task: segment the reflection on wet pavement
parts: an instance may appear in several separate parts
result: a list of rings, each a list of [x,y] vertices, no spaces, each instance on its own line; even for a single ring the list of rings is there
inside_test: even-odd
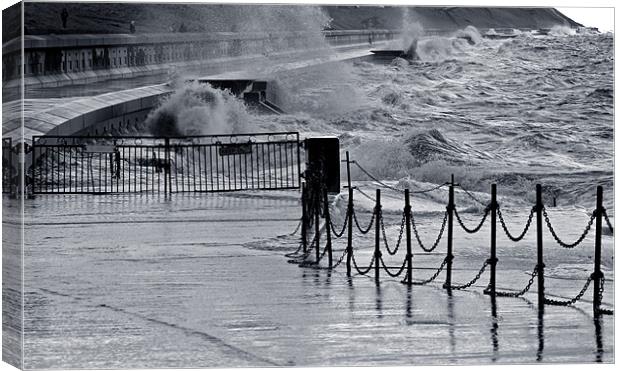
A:
[[[559,362],[613,362],[613,325],[613,317],[592,318],[590,300],[573,308],[547,307],[544,314],[538,312],[535,289],[523,298],[491,298],[483,293],[485,281],[467,291],[446,292],[439,281],[429,286],[409,286],[383,276],[378,286],[373,278],[358,276],[347,278],[344,265],[333,271],[303,267],[288,263],[284,255],[296,248],[294,237],[273,238],[294,230],[299,216],[298,194],[284,191],[267,198],[259,194],[183,196],[160,199],[136,195],[44,197],[26,201],[25,281],[26,323],[25,349],[28,368],[115,367],[183,367],[362,365],[457,364]],[[528,278],[523,264],[511,264],[505,258],[497,280],[507,287],[519,288]],[[463,282],[477,270],[480,254],[459,252],[454,274],[454,282]],[[442,260],[442,256],[414,257],[416,267],[432,267]],[[568,293],[574,292],[576,279],[562,284],[549,285],[556,293],[565,286]],[[372,243],[362,250],[359,259],[364,261],[372,255]],[[428,275],[429,269],[413,273],[417,278]],[[609,280],[609,297],[613,297],[613,281]]]

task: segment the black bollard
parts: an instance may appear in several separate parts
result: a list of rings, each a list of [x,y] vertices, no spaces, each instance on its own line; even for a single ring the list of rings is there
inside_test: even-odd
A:
[[[491,272],[490,270],[489,294],[493,297],[495,297],[496,285],[496,266],[497,262],[496,251],[496,221],[497,205],[496,184],[492,184],[491,189],[491,235],[490,248],[491,252],[490,261]]]
[[[351,263],[353,251],[352,243],[353,227],[353,189],[349,186],[348,193],[349,191],[348,198],[348,226],[347,249],[347,264],[346,262],[347,270],[347,276],[351,277]]]
[[[412,268],[412,256],[411,233],[411,217],[410,194],[409,189],[405,189],[405,205],[404,209],[405,215],[406,236],[407,256],[406,255],[407,263],[407,284],[412,286],[412,277],[413,273]]]
[[[447,207],[448,217],[447,245],[447,253],[446,260],[447,258],[446,269],[446,280],[443,287],[449,290],[451,289],[451,273],[453,256],[452,251],[453,227],[454,200],[454,176],[452,175],[451,179],[451,183],[449,189],[449,199]]]
[[[329,206],[327,188],[324,188],[323,192],[324,206],[324,213],[326,233],[327,244],[328,266],[331,268],[333,265],[332,247],[331,236],[331,220],[329,210]]]
[[[540,184],[536,184],[536,207],[537,229],[537,252],[538,284],[538,306],[540,312],[544,312],[544,303],[545,299],[544,290],[544,270],[543,247],[543,226],[542,211],[543,207],[542,196],[542,188]]]
[[[380,277],[380,260],[381,256],[380,247],[380,235],[381,231],[380,227],[381,219],[381,196],[380,189],[377,189],[376,192],[375,219],[375,250],[374,254],[375,260],[375,279],[376,283],[379,283]]]
[[[600,269],[601,259],[601,244],[602,228],[603,206],[603,190],[602,186],[598,186],[597,189],[596,208],[595,241],[595,247],[594,270],[593,278],[594,282],[593,299],[593,307],[594,315],[598,317],[601,303],[601,299],[599,294],[601,286],[602,273]]]
[[[302,184],[302,194],[301,198],[302,204],[302,215],[301,236],[302,240],[303,252],[306,253],[307,249],[307,199],[306,201],[307,192],[306,185],[304,181]]]

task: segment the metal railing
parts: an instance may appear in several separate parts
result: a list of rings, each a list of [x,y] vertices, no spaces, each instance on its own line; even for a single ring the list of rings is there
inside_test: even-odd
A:
[[[30,171],[32,194],[99,193],[132,193],[136,192],[165,193],[190,192],[224,192],[228,191],[292,189],[299,188],[301,171],[299,133],[293,132],[174,137],[127,136],[123,137],[99,136],[33,136],[31,153],[32,165]]]

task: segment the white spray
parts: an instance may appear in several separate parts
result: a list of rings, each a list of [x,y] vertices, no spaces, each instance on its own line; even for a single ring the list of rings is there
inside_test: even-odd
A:
[[[162,100],[159,106],[148,115],[145,124],[148,130],[153,134],[159,136],[227,134],[248,132],[255,131],[249,115],[243,102],[229,92],[212,88],[210,85],[192,82],[182,84],[176,91]]]
[[[406,6],[403,11],[402,22],[402,45],[403,51],[412,58],[417,59],[418,42],[424,35],[424,30],[422,24],[416,20],[416,14]]]

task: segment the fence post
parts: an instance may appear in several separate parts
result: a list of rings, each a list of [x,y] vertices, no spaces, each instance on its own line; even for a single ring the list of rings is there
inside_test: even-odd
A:
[[[600,269],[601,259],[601,242],[602,228],[603,206],[603,190],[602,186],[598,186],[597,189],[596,210],[595,239],[595,248],[594,271],[593,278],[594,282],[593,299],[593,307],[594,315],[598,316],[601,302],[599,293],[601,285],[601,281],[602,273]]]
[[[350,186],[348,189],[348,222],[347,253],[347,264],[346,262],[347,270],[347,276],[350,277],[351,275],[351,263],[353,251],[352,245],[353,225],[353,190]],[[347,158],[348,161],[348,155]]]
[[[26,160],[26,156],[28,147],[26,143],[22,143],[20,150],[23,151],[23,156],[20,152],[19,156],[19,160],[21,165],[20,174],[21,172],[19,185],[20,185],[22,197],[34,197],[36,181],[35,180],[35,172],[36,152],[35,154],[36,144],[34,138],[33,139],[31,149],[31,162],[30,167],[32,176],[28,182],[28,168]],[[30,184],[30,190],[27,189]]]
[[[164,178],[164,193],[172,193],[171,178],[171,162],[170,143],[170,139],[165,137],[165,154],[164,173],[165,171]]]
[[[115,174],[114,163],[115,165],[114,158],[114,153],[112,152],[113,153],[109,153],[109,159],[110,165],[109,163],[110,175],[111,179],[113,179]]]
[[[454,196],[454,175],[452,175],[449,190],[449,199],[447,207],[448,217],[447,245],[447,253],[446,260],[447,258],[446,269],[446,280],[443,287],[450,290],[451,284],[451,272],[453,256],[452,251],[453,227]]]
[[[331,269],[333,262],[332,252],[331,231],[331,220],[330,216],[329,209],[328,195],[327,188],[323,188],[324,208],[324,213],[326,233],[327,244],[328,264]]]
[[[542,211],[543,207],[542,196],[542,188],[540,184],[536,184],[536,207],[537,229],[537,264],[538,274],[537,272],[538,280],[538,303],[539,311],[544,311],[544,303],[545,299],[544,290],[544,270],[543,247],[543,226]]]
[[[407,264],[407,284],[412,286],[412,277],[413,273],[412,268],[412,258],[411,233],[411,214],[410,197],[410,193],[409,189],[405,189],[405,206],[404,210],[405,214],[405,223],[407,255],[406,254]]]
[[[316,251],[315,258],[316,256],[316,262],[318,265],[320,258],[320,252],[321,254],[320,247],[320,190],[317,186],[314,192],[313,202],[313,206],[315,229]]]
[[[381,255],[380,248],[381,218],[381,194],[380,189],[377,189],[376,192],[375,219],[376,217],[375,224],[375,250],[374,254],[375,260],[375,279],[377,283],[379,283],[380,275],[380,261]]]
[[[36,138],[33,138],[32,143],[31,150],[31,165],[33,169],[32,183],[27,182],[26,150],[26,143],[21,143],[18,154],[18,164],[17,191],[17,195],[25,198],[28,193],[27,189],[29,184],[31,185],[31,191],[33,194],[36,192],[35,171],[34,172],[36,149]],[[46,171],[47,173],[49,171],[48,166],[48,161],[45,161]],[[52,167],[52,173],[54,170]]]
[[[492,184],[491,187],[491,226],[490,257],[489,263],[491,268],[490,275],[490,280],[488,289],[491,296],[495,297],[496,293],[496,265],[498,260],[496,256],[496,223],[497,203],[496,184]]]
[[[350,189],[352,185],[351,182],[350,161],[349,154],[348,150],[347,152],[346,150],[346,154],[347,172],[347,184],[349,189]]]
[[[307,199],[306,201],[307,191],[305,182],[302,182],[302,193],[301,197],[302,205],[302,215],[301,236],[302,240],[303,252],[306,253],[307,249]]]

